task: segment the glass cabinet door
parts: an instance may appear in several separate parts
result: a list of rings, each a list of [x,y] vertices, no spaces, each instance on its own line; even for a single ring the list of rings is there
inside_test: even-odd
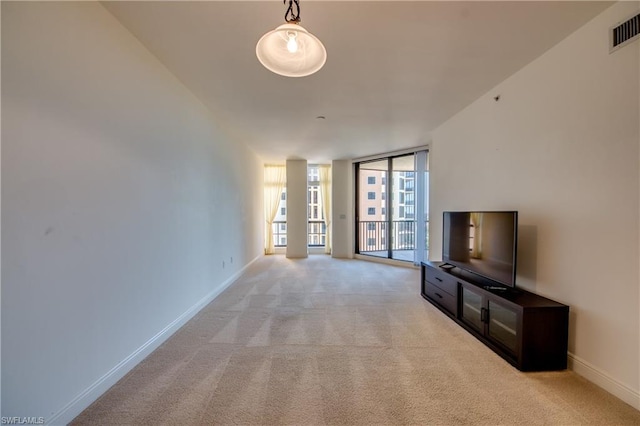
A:
[[[480,332],[484,332],[484,327],[482,315],[481,315],[483,306],[482,301],[482,295],[476,293],[464,286],[462,286],[462,304],[461,319],[466,323],[476,329]]]
[[[489,299],[488,304],[489,312],[488,335],[490,338],[498,342],[517,356],[517,312],[512,311],[497,303]]]

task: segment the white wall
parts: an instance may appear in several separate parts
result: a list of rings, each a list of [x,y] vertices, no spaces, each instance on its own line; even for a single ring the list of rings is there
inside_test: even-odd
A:
[[[286,160],[287,178],[287,238],[286,257],[291,258],[304,258],[308,257],[308,207],[307,160]]]
[[[640,345],[639,308],[640,303],[639,200],[640,179],[639,128],[639,77],[640,41],[612,53],[608,53],[608,28],[640,10],[639,2],[622,2],[616,4],[438,128],[433,134],[431,157],[431,245],[430,258],[437,260],[441,255],[441,223],[443,210],[518,210],[520,214],[519,264],[518,285],[571,305],[569,349],[574,369],[640,409],[639,384]],[[501,95],[498,103],[492,98]]]
[[[2,416],[41,416],[58,424],[68,421],[208,301],[262,252],[262,163],[240,142],[222,133],[205,107],[97,2],[48,3],[2,2]]]
[[[350,160],[334,160],[332,163],[332,257],[339,258],[352,258],[354,251],[354,236],[353,224],[355,219],[353,209],[353,167]]]

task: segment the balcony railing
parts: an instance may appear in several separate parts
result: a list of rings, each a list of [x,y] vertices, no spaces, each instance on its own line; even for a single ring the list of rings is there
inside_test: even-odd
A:
[[[322,221],[318,221],[308,220],[308,247],[324,247],[326,242],[326,224]],[[274,247],[286,247],[287,243],[287,226],[286,221],[275,221],[273,225]]]
[[[386,228],[388,225],[388,221],[364,221],[359,223],[359,252],[366,252],[387,251],[389,248],[386,241],[388,237]],[[409,220],[391,221],[391,251],[406,251],[415,249],[415,230],[416,222]],[[326,240],[326,226],[324,221],[314,221],[310,220],[308,223],[308,247],[324,247]],[[273,225],[274,247],[286,247],[287,243],[287,221],[275,221]],[[425,249],[428,245],[425,239]],[[428,226],[428,222],[425,222],[425,226]]]
[[[274,245],[276,247],[286,247],[286,240],[287,234],[286,221],[274,221],[272,227],[273,231]]]
[[[322,221],[318,221],[308,220],[308,247],[324,247],[326,240],[326,224]]]
[[[415,250],[416,221],[406,220],[391,221],[391,247],[389,247],[387,240],[389,236],[387,232],[388,221],[361,221],[359,224],[359,253],[366,252],[382,251]],[[427,246],[427,241],[425,240],[425,249]],[[425,222],[425,226],[428,226],[428,222]]]

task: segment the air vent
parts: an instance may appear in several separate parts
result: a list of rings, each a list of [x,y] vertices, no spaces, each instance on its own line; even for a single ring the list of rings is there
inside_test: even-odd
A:
[[[616,26],[611,28],[610,35],[610,52],[612,52],[637,39],[638,39],[640,32],[640,13]]]

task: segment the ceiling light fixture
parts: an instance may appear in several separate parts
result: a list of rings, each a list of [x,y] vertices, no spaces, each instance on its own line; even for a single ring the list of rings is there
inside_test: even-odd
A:
[[[285,14],[286,23],[267,33],[261,37],[256,46],[256,54],[258,59],[264,67],[277,74],[289,77],[302,77],[310,75],[321,69],[326,61],[326,50],[321,41],[300,25],[300,9],[298,0],[288,0],[289,6]],[[287,4],[287,0],[282,2]]]

